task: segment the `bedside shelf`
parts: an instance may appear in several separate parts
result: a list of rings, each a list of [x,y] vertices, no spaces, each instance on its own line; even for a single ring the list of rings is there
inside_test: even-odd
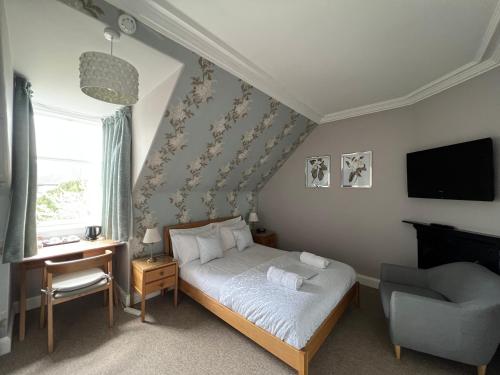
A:
[[[135,291],[141,295],[141,321],[144,322],[145,318],[145,298],[148,294],[159,291],[163,294],[165,289],[174,288],[174,306],[177,306],[178,288],[178,264],[174,259],[168,256],[158,258],[155,263],[149,263],[146,258],[132,260],[131,290],[130,299],[130,305],[134,305],[133,296]]]

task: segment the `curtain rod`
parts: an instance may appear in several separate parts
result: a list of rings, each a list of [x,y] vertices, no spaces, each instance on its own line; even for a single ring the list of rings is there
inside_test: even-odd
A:
[[[41,103],[37,102],[33,102],[33,107],[35,111],[42,114],[46,114],[64,118],[69,119],[78,119],[83,121],[92,122],[96,122],[96,121],[100,123],[102,118],[109,115],[99,116],[92,116],[87,114],[76,112],[70,111],[57,107],[51,106]]]

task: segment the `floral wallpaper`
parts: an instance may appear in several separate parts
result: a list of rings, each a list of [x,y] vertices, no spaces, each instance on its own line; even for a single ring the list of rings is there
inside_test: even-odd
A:
[[[133,37],[181,62],[184,66],[171,97],[138,179],[133,189],[134,225],[133,238],[130,243],[131,253],[134,257],[145,255],[141,240],[146,228],[156,225],[161,226],[178,222],[186,222],[218,217],[237,215],[247,216],[249,212],[258,208],[257,193],[282,165],[301,142],[310,134],[316,124],[210,62],[138,22],[137,32]],[[76,9],[109,25],[114,25],[121,11],[101,0],[59,0]]]

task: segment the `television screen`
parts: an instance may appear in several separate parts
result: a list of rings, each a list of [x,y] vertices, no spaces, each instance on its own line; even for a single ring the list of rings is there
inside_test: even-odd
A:
[[[407,153],[407,185],[409,197],[444,199],[490,201],[494,200],[494,176],[493,153],[493,143],[491,138],[477,140],[428,150]]]

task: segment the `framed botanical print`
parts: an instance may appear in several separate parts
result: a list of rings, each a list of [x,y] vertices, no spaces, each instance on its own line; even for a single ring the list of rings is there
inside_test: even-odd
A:
[[[372,151],[366,151],[364,152],[359,152],[344,154],[342,154],[341,161],[341,187],[364,188],[372,188]]]
[[[307,157],[305,161],[305,166],[306,188],[325,188],[330,186],[330,156],[329,155],[325,156],[317,156]]]

